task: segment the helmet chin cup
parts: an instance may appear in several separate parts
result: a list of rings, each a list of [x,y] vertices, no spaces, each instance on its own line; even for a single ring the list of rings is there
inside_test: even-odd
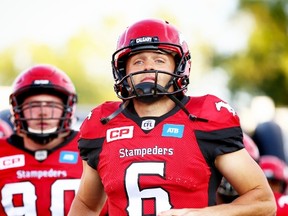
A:
[[[35,142],[41,145],[45,145],[50,142],[54,139],[58,137],[58,134],[57,133],[41,134],[32,133],[28,133],[27,136]]]
[[[136,99],[142,102],[147,103],[151,103],[156,101],[161,97],[163,97],[163,93],[162,95],[157,94],[157,92],[164,92],[160,89],[165,89],[157,84],[150,82],[143,82],[136,85],[135,86],[131,94],[134,94],[136,97]]]

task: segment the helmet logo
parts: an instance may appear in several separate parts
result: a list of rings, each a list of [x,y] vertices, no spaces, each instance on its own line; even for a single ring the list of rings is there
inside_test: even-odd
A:
[[[139,43],[148,42],[152,42],[152,37],[144,37],[140,38],[137,38],[136,41],[137,45]]]
[[[159,41],[158,37],[152,37],[144,36],[146,37],[135,38],[137,39],[132,39],[130,42],[130,46],[133,46],[145,43],[152,43],[159,42]]]
[[[49,80],[34,80],[33,84],[38,85],[45,85],[49,84]]]

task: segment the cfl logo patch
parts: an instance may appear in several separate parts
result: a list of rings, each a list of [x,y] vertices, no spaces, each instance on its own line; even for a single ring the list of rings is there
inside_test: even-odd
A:
[[[155,120],[153,119],[149,119],[142,121],[141,128],[141,129],[146,130],[150,130],[154,128],[155,126]]]
[[[109,129],[107,130],[106,135],[107,142],[109,142],[121,139],[128,139],[133,137],[133,134],[134,126],[127,126],[123,127]]]

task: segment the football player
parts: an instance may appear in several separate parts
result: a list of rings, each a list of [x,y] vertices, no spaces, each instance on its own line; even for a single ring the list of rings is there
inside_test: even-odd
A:
[[[1,199],[0,212],[0,216],[13,216],[17,215],[36,216],[63,216],[67,214],[75,194],[78,188],[82,171],[82,162],[77,149],[78,132],[72,130],[71,125],[75,116],[75,111],[77,99],[75,88],[69,77],[61,70],[51,65],[42,64],[31,67],[19,74],[13,83],[12,92],[10,96],[10,102],[12,109],[12,114],[15,130],[13,134],[7,138],[0,140],[0,201]]]
[[[276,156],[270,155],[264,155],[260,157],[259,164],[262,169],[264,172],[273,191],[276,200],[277,206],[277,212],[276,216],[287,216],[288,212],[288,196],[287,192],[288,176],[288,168],[286,163],[281,159]]]
[[[92,110],[81,126],[79,143],[80,153],[84,161],[84,168],[79,189],[70,210],[69,216],[90,215],[97,215],[107,199],[109,215],[131,215],[135,216],[148,215],[197,215],[201,216],[222,215],[254,215],[274,215],[276,206],[272,191],[261,169],[244,148],[242,131],[237,113],[228,103],[213,95],[191,97],[185,94],[189,81],[191,59],[187,45],[176,28],[165,21],[154,19],[143,19],[129,26],[119,38],[116,52],[112,56],[112,65],[115,82],[114,90],[122,102],[105,102]],[[230,204],[216,205],[216,192],[223,175],[237,190],[240,196]]]

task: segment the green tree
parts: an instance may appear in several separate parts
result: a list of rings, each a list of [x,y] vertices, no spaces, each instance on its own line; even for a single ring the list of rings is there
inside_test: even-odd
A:
[[[275,0],[260,1],[242,0],[239,5],[242,12],[245,11],[249,13],[253,18],[255,23],[255,27],[249,39],[248,45],[246,49],[231,56],[216,55],[214,61],[214,66],[220,66],[224,67],[231,77],[229,84],[230,89],[234,95],[239,91],[243,90],[248,92],[253,95],[261,94],[265,94],[271,97],[275,101],[276,105],[288,105],[288,37],[288,16],[287,12],[288,5],[287,1]]]

